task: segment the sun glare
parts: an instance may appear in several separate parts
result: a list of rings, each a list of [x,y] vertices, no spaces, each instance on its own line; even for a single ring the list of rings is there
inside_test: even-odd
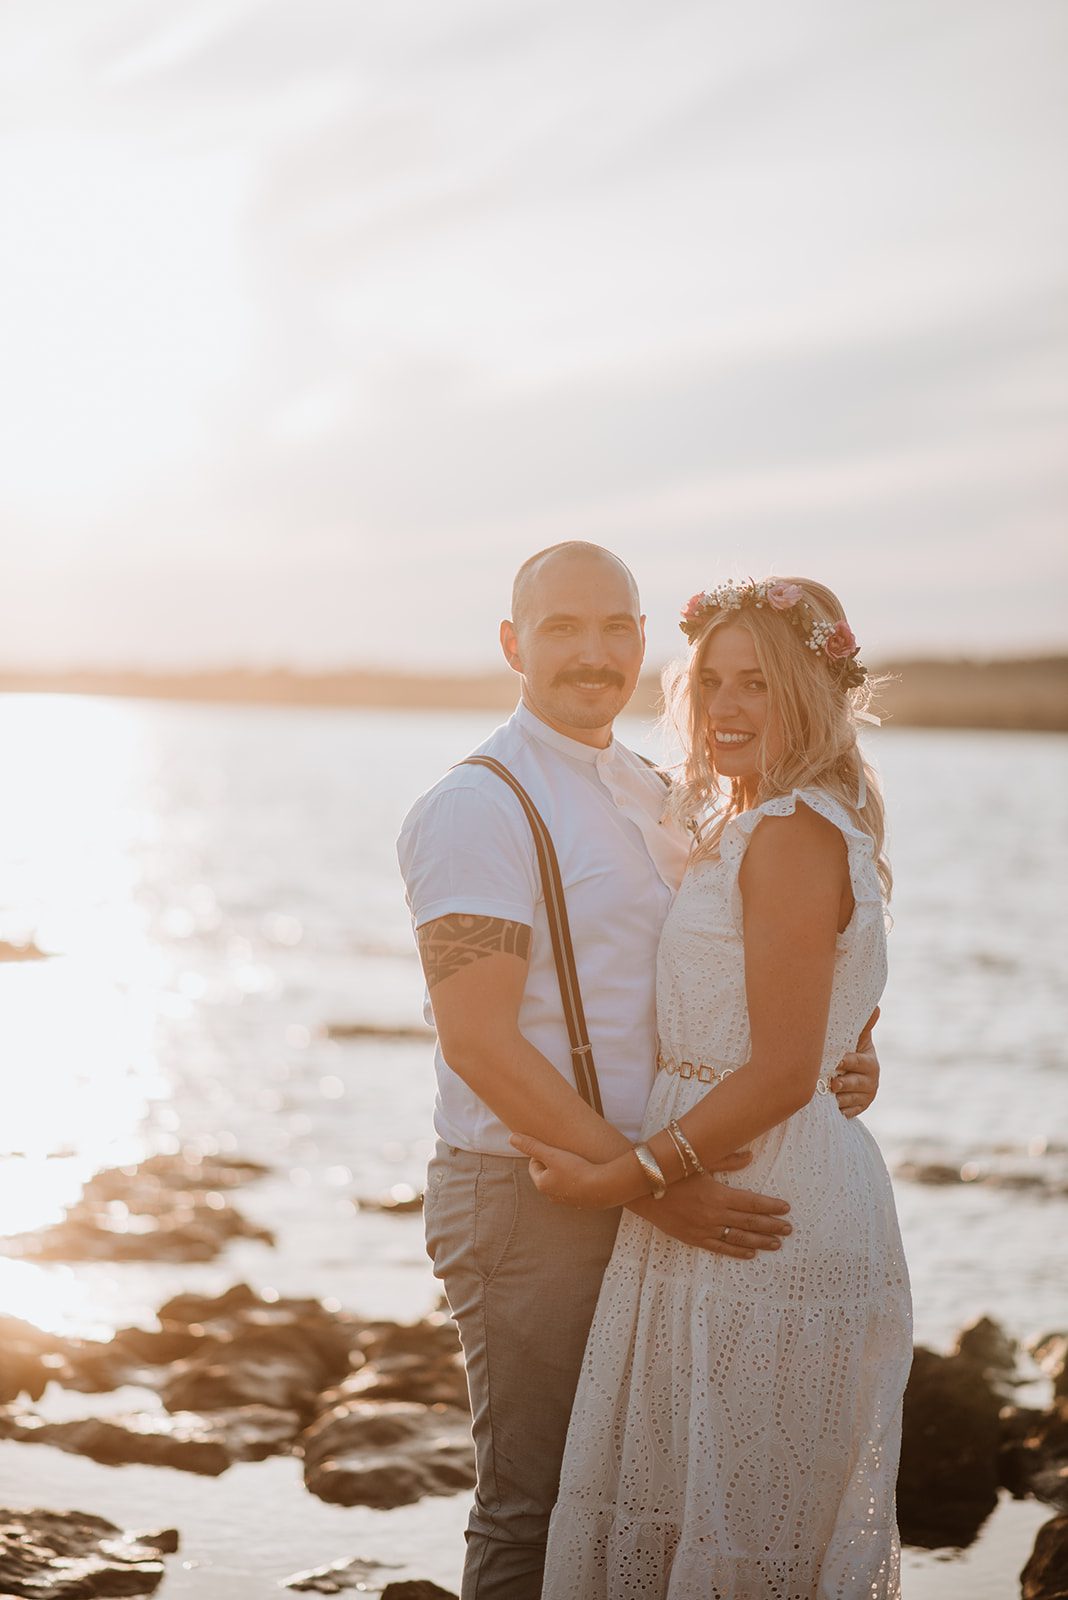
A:
[[[15,945],[34,938],[46,959],[0,963],[0,1058],[4,1063],[3,1117],[0,1123],[0,1237],[54,1224],[94,1172],[145,1155],[145,1117],[151,1103],[169,1094],[153,1049],[166,976],[163,957],[150,943],[138,896],[141,854],[153,830],[138,707],[65,697],[0,699],[0,737],[11,765],[0,799],[0,937]],[[45,1311],[51,1326],[63,1309],[85,1320],[84,1290],[74,1272],[0,1259],[0,1310],[32,1320]]]

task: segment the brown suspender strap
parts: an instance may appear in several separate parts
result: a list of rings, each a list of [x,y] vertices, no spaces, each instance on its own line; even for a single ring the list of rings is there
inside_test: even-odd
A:
[[[585,1019],[559,863],[549,830],[526,790],[503,764],[490,757],[474,756],[461,763],[484,766],[509,786],[518,798],[531,829],[537,854],[554,958],[569,1039],[577,1089],[581,1096],[598,1114],[604,1116],[592,1049]]]
[[[670,790],[672,787],[672,779],[659,767],[657,763],[639,753],[635,752],[638,758],[646,767],[650,769],[666,788]]]

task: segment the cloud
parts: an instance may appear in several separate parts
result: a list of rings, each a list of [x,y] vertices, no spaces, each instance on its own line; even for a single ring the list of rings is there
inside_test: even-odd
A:
[[[163,649],[225,654],[236,636],[263,655],[392,651],[397,610],[419,620],[409,649],[453,659],[471,649],[519,559],[535,545],[575,533],[620,546],[665,617],[710,558],[750,566],[826,564],[871,596],[884,637],[941,637],[937,608],[911,598],[970,564],[977,600],[952,620],[961,636],[1031,636],[1033,602],[1003,582],[1007,551],[1021,551],[1045,579],[1054,573],[1052,535],[1064,506],[1065,330],[1059,299],[1068,254],[1068,213],[1050,180],[1068,121],[1055,65],[1059,7],[1039,0],[935,10],[916,0],[879,12],[835,0],[754,10],[685,0],[467,0],[360,7],[343,0],[104,1],[79,11],[45,0],[0,18],[0,84],[12,109],[0,149],[22,175],[22,279],[6,300],[23,403],[5,513],[20,537],[22,581],[0,603],[8,649],[32,645],[31,607],[69,587],[61,633],[82,651]],[[43,137],[92,153],[90,187],[26,179],[25,152]],[[369,619],[355,642],[338,595],[361,594]]]

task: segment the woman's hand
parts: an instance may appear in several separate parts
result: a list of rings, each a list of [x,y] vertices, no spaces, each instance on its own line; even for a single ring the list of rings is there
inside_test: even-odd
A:
[[[550,1146],[530,1136],[513,1133],[509,1141],[520,1153],[529,1157],[529,1173],[538,1192],[554,1202],[582,1209],[603,1209],[618,1203],[608,1194],[608,1164],[595,1163],[569,1151]]]
[[[865,1026],[857,1043],[856,1051],[846,1055],[840,1063],[835,1078],[831,1080],[830,1087],[837,1097],[840,1110],[850,1120],[869,1109],[877,1094],[880,1076],[880,1065],[871,1034],[881,1012],[877,1006]]]

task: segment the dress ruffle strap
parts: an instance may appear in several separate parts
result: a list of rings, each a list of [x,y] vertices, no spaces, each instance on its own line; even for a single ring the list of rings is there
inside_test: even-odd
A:
[[[787,794],[774,797],[730,819],[720,840],[720,859],[729,865],[736,877],[755,829],[765,817],[793,815],[799,802],[837,827],[845,837],[852,892],[857,909],[873,904],[882,907],[882,893],[875,862],[874,842],[869,834],[859,827],[839,800],[820,788],[798,788]],[[736,924],[741,929],[741,897],[736,881],[731,895]],[[857,920],[855,911],[851,928]]]

